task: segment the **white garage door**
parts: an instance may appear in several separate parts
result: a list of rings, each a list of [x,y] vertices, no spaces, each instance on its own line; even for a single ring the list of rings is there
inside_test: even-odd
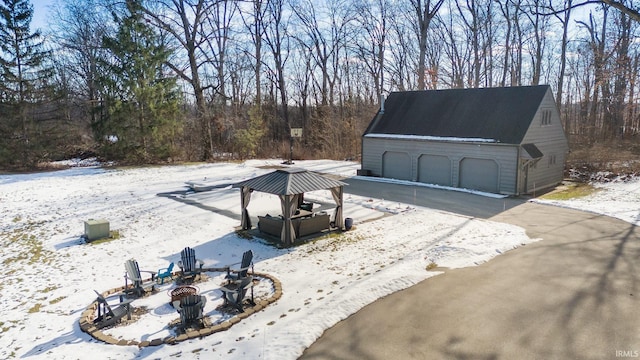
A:
[[[449,158],[445,156],[433,155],[421,155],[418,162],[418,181],[423,183],[434,184],[445,186],[451,186],[451,162]]]
[[[388,178],[404,180],[411,180],[411,159],[407,153],[399,152],[392,152],[386,151],[383,156],[383,177]]]
[[[487,159],[465,158],[460,162],[460,179],[459,183],[461,188],[474,189],[489,192],[498,193],[498,164],[493,160]]]

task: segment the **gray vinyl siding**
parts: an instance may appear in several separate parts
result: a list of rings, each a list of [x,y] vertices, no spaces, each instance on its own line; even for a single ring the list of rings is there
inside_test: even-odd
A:
[[[535,166],[529,169],[526,192],[530,193],[536,190],[551,187],[561,182],[563,178],[564,165],[569,148],[562,126],[558,109],[550,91],[547,92],[523,140],[523,143],[534,143],[543,154],[543,158],[538,161]],[[543,124],[543,114],[545,110],[551,111],[551,123],[547,125]],[[549,163],[554,157],[556,162]]]
[[[362,169],[369,170],[373,176],[383,176],[383,159],[385,152],[400,152],[407,153],[411,160],[410,181],[418,181],[419,173],[418,165],[421,155],[427,155],[446,156],[451,162],[451,184],[455,187],[459,187],[460,164],[464,158],[487,159],[495,161],[498,166],[498,192],[505,194],[516,194],[517,161],[518,153],[517,146],[509,145],[478,143],[470,143],[400,139],[369,138],[363,137]]]

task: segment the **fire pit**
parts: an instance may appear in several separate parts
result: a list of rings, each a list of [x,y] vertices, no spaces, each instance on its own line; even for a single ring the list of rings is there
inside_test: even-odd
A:
[[[195,286],[191,285],[185,285],[183,286],[179,286],[174,289],[168,291],[168,295],[171,297],[171,304],[174,308],[178,308],[180,303],[181,299],[190,295],[196,295],[199,293],[199,289]]]

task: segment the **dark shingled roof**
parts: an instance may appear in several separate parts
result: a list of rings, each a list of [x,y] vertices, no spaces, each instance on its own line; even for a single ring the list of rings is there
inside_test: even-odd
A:
[[[548,85],[534,86],[466,89],[434,90],[402,92],[394,92],[389,95],[384,104],[384,112],[378,113],[367,129],[364,134],[385,134],[492,139],[499,143],[520,144],[527,131],[542,100],[549,88]]]
[[[317,190],[329,189],[347,185],[346,183],[328,178],[319,174],[302,169],[296,168],[286,168],[277,170],[273,172],[233,184],[232,187],[239,188],[246,186],[255,190],[267,193],[279,195],[290,195],[304,193]]]

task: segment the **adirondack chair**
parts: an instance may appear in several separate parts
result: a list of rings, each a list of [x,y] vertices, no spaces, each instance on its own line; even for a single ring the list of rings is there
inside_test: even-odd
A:
[[[179,268],[180,266],[181,271],[179,275],[179,281],[182,283],[190,282],[194,280],[196,276],[200,273],[202,269],[204,264],[202,260],[196,259],[195,250],[189,247],[187,247],[182,250],[181,255],[181,259],[178,263]]]
[[[114,308],[111,307],[107,301],[101,294],[94,290],[97,294],[98,308],[98,316],[93,322],[99,329],[116,324],[121,321],[126,314],[128,320],[131,319],[132,308],[131,303],[133,300],[131,299],[121,302]]]
[[[152,292],[154,289],[156,272],[150,271],[140,270],[139,266],[136,260],[130,259],[125,262],[125,287],[123,292],[128,295],[132,295],[136,297],[140,297],[144,295],[148,288],[151,288]],[[141,275],[141,272],[151,273],[151,282],[146,284],[145,284],[143,279]],[[131,280],[131,287],[129,287],[129,280]]]
[[[242,260],[240,264],[240,268],[236,270],[231,269],[231,265],[227,268],[227,272],[226,279],[231,281],[235,281],[240,280],[247,277],[248,271],[250,267],[253,274],[253,261],[252,263],[253,255],[253,251],[249,250],[243,253]]]
[[[251,289],[251,295],[250,304],[255,306],[253,291],[253,276],[248,276],[238,280],[232,281],[221,287],[220,289],[223,293],[224,302],[223,306],[231,305],[240,312],[244,312],[244,300],[247,294],[249,289]]]
[[[174,266],[174,262],[171,262],[167,268],[162,268],[158,270],[156,278],[156,283],[161,284],[163,284],[165,278],[172,278],[172,273]]]
[[[188,295],[180,300],[180,305],[177,309],[180,315],[180,319],[181,323],[180,325],[183,330],[195,323],[199,325],[204,325],[204,316],[203,312],[206,301],[206,297],[199,295]]]

